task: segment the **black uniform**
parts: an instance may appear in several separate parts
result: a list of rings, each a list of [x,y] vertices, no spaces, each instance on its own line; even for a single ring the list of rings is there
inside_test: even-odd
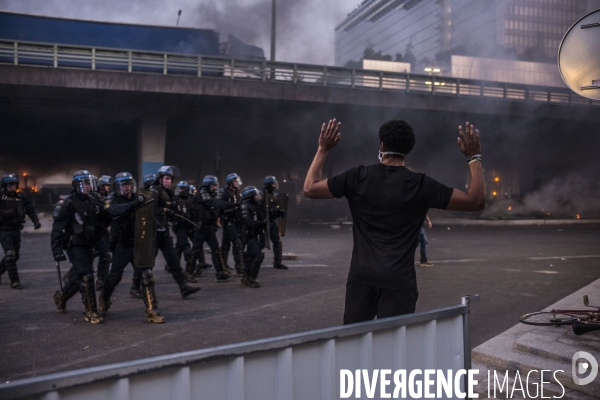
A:
[[[159,210],[157,217],[156,254],[160,250],[165,258],[167,265],[175,280],[179,285],[183,295],[184,288],[191,289],[185,285],[186,278],[184,272],[181,267],[179,259],[175,251],[174,245],[169,230],[169,220],[174,214],[178,212],[177,204],[173,192],[159,184],[151,186],[151,190],[157,193],[157,205]]]
[[[102,238],[97,244],[94,249],[94,258],[98,256],[98,262],[96,270],[97,274],[96,289],[101,290],[103,286],[103,283],[108,274],[111,260],[111,253],[109,247],[110,241],[110,237],[108,228],[105,228],[102,233]],[[90,193],[100,204],[104,204],[106,197],[110,195],[105,192],[103,193],[99,191]]]
[[[192,256],[192,252],[190,242],[193,237],[193,225],[187,221],[180,218],[176,218],[174,226],[174,231],[176,238],[175,251],[179,260],[181,260],[182,253],[186,264],[186,271],[191,274],[193,273]],[[185,192],[183,192],[175,197],[179,214],[180,215],[190,220],[192,219],[192,212],[193,197]]]
[[[243,233],[241,225],[241,220],[238,209],[231,208],[221,211],[221,224],[223,228],[222,247],[223,261],[227,266],[228,255],[233,243],[233,254],[236,272],[240,275],[243,273]],[[221,198],[224,201],[236,204],[240,204],[242,199],[241,194],[239,189],[233,186],[225,188]]]
[[[20,256],[21,230],[25,222],[25,214],[27,214],[37,229],[41,226],[33,205],[29,202],[27,198],[20,193],[3,190],[0,199],[0,243],[4,252],[4,256],[0,262],[0,277],[7,270],[11,283],[11,287],[15,289],[22,289],[19,278],[17,267],[17,262]]]
[[[261,264],[264,258],[264,254],[261,250],[263,246],[260,244],[259,235],[264,232],[266,224],[266,216],[262,211],[261,203],[255,201],[254,196],[247,198],[243,198],[240,210],[242,226],[243,227],[246,247],[245,258],[245,273],[242,282],[248,284],[248,282],[255,283],[258,275]]]
[[[124,195],[120,195],[115,194],[109,196],[105,201],[104,207],[111,217],[115,218],[110,229],[115,231],[116,242],[113,254],[112,264],[108,275],[104,283],[104,287],[99,297],[100,303],[100,311],[104,316],[112,304],[110,299],[116,287],[122,278],[123,272],[126,267],[130,262],[140,278],[144,291],[143,299],[146,307],[146,316],[148,321],[155,322],[165,322],[158,310],[158,304],[154,288],[154,280],[151,269],[147,268],[138,269],[134,264],[134,216],[133,209],[140,204],[135,195],[130,198]]]
[[[266,194],[263,200],[269,213],[269,218],[270,222],[269,227],[269,233],[271,242],[273,247],[274,259],[273,266],[278,269],[287,269],[287,267],[282,264],[283,256],[283,247],[281,239],[280,239],[278,226],[275,219],[284,217],[284,211],[279,209],[275,201],[275,196],[273,190],[269,184],[262,192]],[[264,246],[265,239],[263,232],[260,239]]]
[[[218,228],[217,223],[217,212],[223,210],[235,208],[236,204],[223,201],[217,198],[217,193],[210,192],[208,187],[202,186],[200,190],[195,196],[192,209],[192,213],[193,221],[201,226],[194,227],[193,240],[193,252],[194,260],[200,257],[200,253],[204,251],[203,248],[204,241],[208,244],[211,250],[212,261],[215,268],[217,281],[227,281],[231,275],[225,271],[218,240],[215,233]]]
[[[51,247],[55,259],[59,259],[65,249],[72,266],[64,279],[63,293],[56,292],[54,298],[59,312],[65,312],[66,303],[79,289],[85,308],[85,320],[93,322],[103,322],[97,312],[97,306],[95,292],[93,270],[93,256],[94,246],[100,241],[108,219],[106,214],[102,210],[102,205],[92,196],[74,193],[59,201],[53,213],[54,221],[51,234]]]

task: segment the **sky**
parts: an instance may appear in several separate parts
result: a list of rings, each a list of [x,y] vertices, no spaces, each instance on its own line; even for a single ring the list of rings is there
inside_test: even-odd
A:
[[[271,12],[271,0],[92,0],[0,0],[0,10],[40,15],[102,21],[174,26],[177,22],[177,10],[182,10],[179,26],[197,28],[214,29],[220,32],[222,41],[226,40],[228,34],[233,34],[245,42],[263,48],[266,57],[270,58]],[[358,6],[359,1],[337,0],[277,0],[277,42],[276,59],[280,61],[329,65],[334,64],[334,27]]]

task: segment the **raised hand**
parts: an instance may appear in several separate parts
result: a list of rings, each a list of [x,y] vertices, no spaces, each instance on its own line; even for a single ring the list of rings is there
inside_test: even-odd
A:
[[[319,150],[329,151],[338,143],[341,138],[340,128],[341,126],[341,122],[338,122],[334,119],[329,121],[329,123],[323,123],[322,126],[321,133],[319,137]]]
[[[481,147],[479,139],[479,132],[473,125],[466,121],[465,128],[466,133],[463,131],[463,127],[459,125],[459,136],[457,139],[457,141],[460,151],[468,158],[481,153]]]

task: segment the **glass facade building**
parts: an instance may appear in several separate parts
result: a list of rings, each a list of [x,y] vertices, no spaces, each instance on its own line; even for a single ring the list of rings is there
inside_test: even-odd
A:
[[[370,47],[381,54],[390,55],[399,60],[405,60],[411,52],[414,57],[412,63],[423,64],[440,60],[442,52],[451,53],[461,47],[459,54],[492,58],[495,51],[499,49],[510,50],[516,57],[534,48],[543,56],[550,58],[555,57],[561,40],[567,29],[583,15],[600,8],[600,0],[366,0],[335,28],[335,65],[344,66],[350,61],[360,61],[366,48]]]

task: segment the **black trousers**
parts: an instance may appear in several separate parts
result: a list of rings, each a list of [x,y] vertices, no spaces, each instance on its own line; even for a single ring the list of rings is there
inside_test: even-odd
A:
[[[204,224],[198,228],[194,228],[193,241],[193,252],[196,256],[200,254],[204,251],[203,246],[204,242],[208,244],[211,250],[211,258],[217,275],[222,274],[223,270],[223,266],[221,260],[221,251],[217,237],[213,226]]]
[[[20,256],[21,232],[20,227],[2,227],[0,230],[0,245],[1,245],[5,255],[0,262],[0,276],[7,271],[7,268],[13,268],[16,272],[16,263]],[[14,252],[14,261],[7,262],[6,258],[6,254],[9,250]],[[10,271],[9,271],[9,276],[15,273]],[[11,277],[11,281],[14,279]]]
[[[134,266],[134,246],[121,243],[117,243],[113,253],[111,268],[109,273],[105,280],[104,290],[102,294],[105,301],[109,301],[113,292],[121,280],[126,266],[131,263],[131,264],[134,269],[134,284],[138,287],[141,283],[141,277],[143,270]]]
[[[106,230],[103,235],[101,240],[95,245],[94,250],[94,254],[98,257],[97,272],[97,276],[99,281],[103,281],[108,274],[110,265],[109,236],[108,230]]]
[[[241,227],[233,221],[224,223],[223,229],[222,244],[223,254],[228,254],[233,244],[234,250],[233,256],[236,264],[242,264],[243,260],[239,259],[241,254],[243,253],[243,236]],[[222,261],[227,265],[227,260],[225,259]],[[237,253],[236,251],[236,247],[238,247]]]
[[[156,253],[157,255],[159,250],[161,251],[171,271],[172,275],[177,283],[181,283],[185,281],[185,277],[182,269],[180,263],[180,261],[175,251],[173,241],[169,233],[168,229],[164,231],[158,231],[156,239]]]
[[[275,245],[279,244],[281,241],[279,234],[279,231],[278,226],[274,220],[270,220],[269,231],[269,236],[272,244]],[[265,243],[265,233],[261,233],[259,236],[260,237],[260,241],[264,249]]]
[[[65,251],[72,266],[66,275],[66,277],[63,288],[63,293],[65,294],[69,293],[74,294],[79,290],[79,285],[83,277],[87,275],[91,275],[93,283],[93,275],[94,271],[93,264],[93,247],[79,246],[75,245]]]
[[[345,308],[343,320],[344,325],[372,320],[376,317],[379,319],[401,315],[405,314],[414,313],[418,296],[417,285],[404,289],[388,289],[376,287],[360,283],[348,277],[346,287]]]
[[[184,227],[177,225],[174,230],[176,238],[175,249],[177,255],[180,260],[183,253],[185,262],[188,263],[191,261],[191,255],[189,251],[191,248],[190,242],[193,238],[193,231]]]

